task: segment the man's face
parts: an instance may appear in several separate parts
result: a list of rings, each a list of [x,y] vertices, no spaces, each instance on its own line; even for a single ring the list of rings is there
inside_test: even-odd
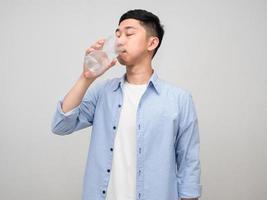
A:
[[[132,19],[126,19],[121,22],[119,26],[116,30],[116,34],[120,48],[124,50],[123,52],[119,54],[118,59],[120,63],[120,64],[129,66],[134,65],[140,62],[147,56],[148,56],[148,44],[149,40],[145,29],[140,23],[138,20]]]

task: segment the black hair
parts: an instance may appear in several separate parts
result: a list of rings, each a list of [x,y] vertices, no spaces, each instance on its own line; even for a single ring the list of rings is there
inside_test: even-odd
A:
[[[160,22],[160,19],[154,14],[145,10],[139,9],[133,9],[135,10],[130,10],[125,13],[120,17],[119,24],[124,20],[129,19],[134,19],[139,20],[141,25],[143,25],[147,32],[151,34],[153,36],[155,36],[159,38],[159,43],[157,47],[155,49],[154,53],[152,57],[153,58],[161,44],[163,38],[164,32],[163,26]]]

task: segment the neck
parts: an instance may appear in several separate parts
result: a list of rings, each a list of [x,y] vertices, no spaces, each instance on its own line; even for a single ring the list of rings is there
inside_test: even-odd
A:
[[[128,66],[126,66],[126,77],[128,82],[132,84],[146,84],[150,78],[153,73],[153,68],[152,70],[151,62],[150,62],[146,64],[145,63],[136,65]]]

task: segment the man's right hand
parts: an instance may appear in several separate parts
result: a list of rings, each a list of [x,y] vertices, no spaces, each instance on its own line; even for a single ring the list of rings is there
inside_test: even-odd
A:
[[[65,97],[62,104],[62,110],[63,112],[67,112],[71,110],[80,104],[89,86],[93,83],[95,79],[103,74],[103,73],[116,64],[117,59],[114,59],[110,64],[96,73],[89,70],[84,67],[83,72],[75,84]],[[91,48],[86,49],[86,53],[85,55],[90,53],[93,51],[102,49],[105,41],[104,39],[98,41],[90,47]]]
[[[116,59],[113,59],[110,64],[105,67],[96,73],[90,70],[85,68],[85,66],[83,66],[83,74],[85,78],[90,79],[95,79],[105,73],[107,70],[115,65],[117,61]],[[102,49],[105,42],[105,39],[101,39],[99,40],[87,49],[86,48],[85,56],[90,53],[96,50],[100,50]]]

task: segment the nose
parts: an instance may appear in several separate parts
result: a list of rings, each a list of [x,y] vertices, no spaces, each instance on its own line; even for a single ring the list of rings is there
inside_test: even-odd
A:
[[[121,37],[118,37],[116,38],[117,44],[119,47],[123,46],[125,43],[125,39],[124,38],[120,36]]]

